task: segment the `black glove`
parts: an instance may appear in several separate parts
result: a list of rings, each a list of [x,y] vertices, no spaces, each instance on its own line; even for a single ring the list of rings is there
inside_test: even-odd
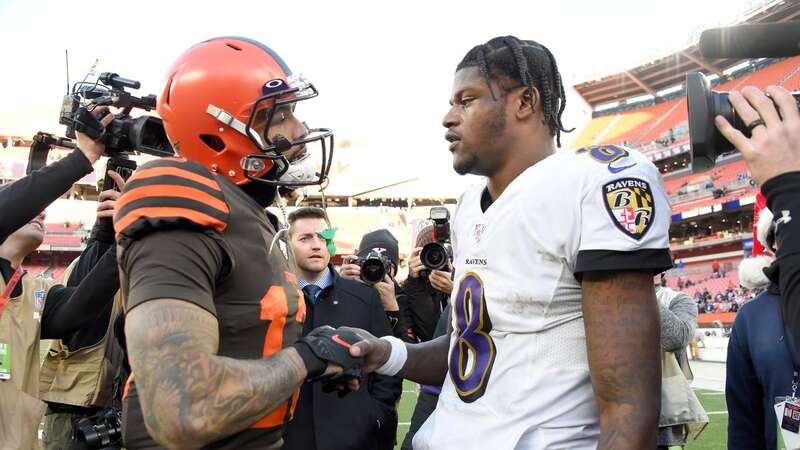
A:
[[[105,129],[100,120],[111,112],[106,111],[100,118],[96,117],[84,107],[80,107],[76,113],[74,119],[74,127],[76,131],[84,133],[92,139],[97,140],[101,138],[105,133]]]
[[[349,347],[363,339],[354,332],[347,330],[337,330],[329,326],[321,326],[299,340],[292,346],[297,350],[305,365],[308,373],[307,381],[311,382],[321,380],[342,380],[361,377],[362,358],[354,358],[349,355]],[[342,366],[343,372],[333,375],[323,375],[329,362]]]

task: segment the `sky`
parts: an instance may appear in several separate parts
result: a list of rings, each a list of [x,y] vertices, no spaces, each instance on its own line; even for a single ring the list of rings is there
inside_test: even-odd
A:
[[[451,164],[441,120],[446,111],[455,67],[468,49],[498,35],[511,34],[545,44],[553,52],[567,86],[638,65],[649,58],[681,48],[699,28],[731,22],[749,0],[654,0],[456,1],[305,1],[301,2],[249,1],[86,1],[0,0],[0,134],[31,136],[37,131],[64,132],[57,122],[61,99],[66,90],[65,49],[69,49],[70,82],[81,80],[97,58],[99,71],[111,71],[142,82],[141,95],[161,92],[164,72],[185,48],[214,36],[239,35],[262,41],[279,53],[295,73],[303,73],[319,90],[321,96],[298,107],[298,115],[314,126],[333,127],[338,142],[351,141],[354,155],[366,155],[364,164],[390,160],[398,162],[387,181],[436,172]],[[584,126],[590,110],[569,87],[564,123],[567,128]],[[338,157],[349,158],[344,148]]]

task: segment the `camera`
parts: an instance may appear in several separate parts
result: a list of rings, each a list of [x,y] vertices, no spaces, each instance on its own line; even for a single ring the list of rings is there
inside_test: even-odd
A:
[[[360,276],[361,280],[368,284],[373,285],[383,280],[390,270],[390,266],[391,262],[388,257],[375,250],[371,250],[367,255],[358,258],[355,262],[360,268]]]
[[[66,136],[74,139],[76,130],[85,133],[95,140],[101,139],[106,146],[106,156],[127,152],[138,151],[158,156],[173,156],[174,152],[168,139],[160,118],[149,116],[131,117],[130,113],[133,108],[149,111],[156,107],[156,95],[137,97],[127,92],[125,88],[138,89],[141,84],[137,81],[122,78],[117,73],[103,72],[96,82],[80,82],[75,84],[72,89],[63,99],[58,123],[67,126]],[[104,129],[97,118],[90,113],[96,106],[108,106],[121,108],[122,112],[116,114],[112,122]]]
[[[119,191],[119,188],[114,181],[108,174],[109,171],[118,173],[125,182],[130,177],[137,168],[137,164],[135,161],[131,160],[123,153],[114,156],[108,159],[106,166],[105,175],[102,186],[102,190],[105,191],[111,189]]]
[[[686,86],[688,109],[688,119],[692,160],[692,172],[697,173],[702,172],[714,167],[716,159],[721,154],[738,151],[717,129],[714,120],[717,115],[721,115],[738,130],[747,136],[751,136],[747,126],[735,112],[729,101],[727,92],[715,92],[711,90],[709,81],[702,73],[695,72],[686,74]],[[800,93],[794,91],[792,94],[800,109]]]
[[[446,207],[432,207],[430,211],[430,218],[433,222],[433,235],[434,241],[427,244],[423,247],[420,253],[420,258],[423,265],[429,270],[443,270],[447,268],[450,259],[452,259],[452,248],[450,242],[450,226],[449,224],[450,214]]]
[[[122,411],[120,407],[113,406],[102,410],[95,415],[91,417],[80,419],[77,425],[76,437],[77,441],[89,449],[102,449],[111,448],[118,449],[121,445],[122,427],[121,423],[122,415]]]

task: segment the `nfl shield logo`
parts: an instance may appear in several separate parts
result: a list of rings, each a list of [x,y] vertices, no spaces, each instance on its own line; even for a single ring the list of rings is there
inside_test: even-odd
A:
[[[41,312],[44,307],[44,299],[47,293],[46,291],[33,291],[33,307],[37,312]]]
[[[486,224],[478,223],[480,224],[475,224],[473,232],[473,236],[476,244],[479,244],[481,240],[482,235],[484,232],[486,228]]]
[[[655,208],[652,190],[647,182],[636,178],[623,178],[615,180],[604,185],[602,194],[606,210],[617,228],[625,234],[634,239],[639,240],[646,234],[652,223],[655,213]]]

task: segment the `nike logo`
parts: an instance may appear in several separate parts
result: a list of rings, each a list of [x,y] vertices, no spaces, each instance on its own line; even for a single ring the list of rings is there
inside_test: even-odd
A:
[[[339,345],[348,349],[353,345],[343,339],[337,334],[331,337],[331,340]]]
[[[633,164],[616,168],[609,165],[607,166],[608,170],[613,174],[616,174],[623,171],[636,165],[636,163],[633,163]]]

